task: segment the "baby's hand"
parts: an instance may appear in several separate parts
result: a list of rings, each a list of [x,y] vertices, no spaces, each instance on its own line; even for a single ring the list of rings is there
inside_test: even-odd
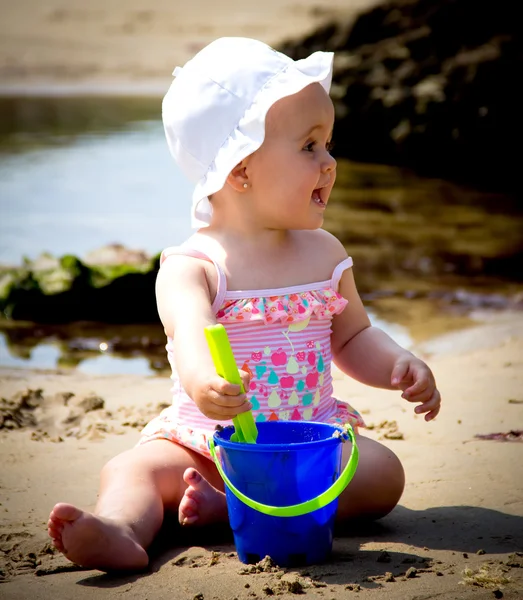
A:
[[[391,378],[391,385],[403,391],[402,397],[408,401],[421,404],[414,409],[417,414],[427,413],[424,420],[429,421],[435,418],[439,412],[441,400],[440,394],[436,387],[435,379],[432,372],[426,364],[421,360],[409,354],[398,359],[393,368]]]
[[[216,374],[198,383],[192,390],[192,397],[201,412],[207,417],[215,420],[222,421],[231,419],[237,415],[252,409],[252,405],[248,400],[246,394],[241,392],[241,385],[231,384]],[[250,376],[246,371],[239,370],[244,389],[248,390],[249,386]]]

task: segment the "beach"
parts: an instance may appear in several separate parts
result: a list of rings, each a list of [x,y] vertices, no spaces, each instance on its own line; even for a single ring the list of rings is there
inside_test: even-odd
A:
[[[251,599],[277,595],[282,598],[295,597],[297,590],[314,599],[343,597],[407,599],[422,598],[519,598],[523,583],[523,490],[521,437],[477,438],[517,430],[523,422],[523,315],[504,313],[488,316],[481,324],[425,342],[417,348],[434,370],[443,399],[442,411],[434,422],[425,423],[397,393],[365,387],[335,371],[335,393],[360,408],[369,427],[364,433],[392,448],[404,463],[407,485],[399,506],[389,515],[371,526],[354,525],[336,535],[331,559],[324,565],[281,569],[263,564],[256,567],[239,563],[229,531],[219,530],[204,534],[167,524],[157,547],[152,549],[150,570],[144,574],[117,576],[79,569],[53,551],[46,536],[46,520],[55,501],[67,501],[89,509],[95,505],[99,471],[107,459],[137,443],[140,427],[168,401],[168,377],[82,375],[57,371],[0,370],[1,397],[22,408],[17,412],[20,425],[0,431],[2,479],[0,537],[3,554],[1,594],[5,599],[98,598],[159,598]]]
[[[95,505],[100,470],[107,460],[137,443],[141,427],[169,402],[169,376],[126,374],[104,375],[57,369],[0,368],[0,597],[7,600],[116,599],[253,600],[276,596],[285,600],[299,596],[316,599],[347,598],[401,600],[522,598],[523,585],[523,313],[492,309],[443,334],[437,313],[417,320],[414,351],[430,363],[443,398],[441,414],[427,424],[398,393],[366,387],[335,371],[335,395],[360,409],[369,428],[361,433],[388,445],[404,463],[407,486],[397,509],[372,526],[355,523],[336,532],[332,557],[325,564],[282,569],[265,561],[258,565],[243,565],[238,559],[230,532],[225,527],[205,532],[180,528],[169,518],[156,545],[150,550],[150,568],[142,574],[110,575],[77,567],[53,549],[47,536],[47,516],[56,502],[70,502],[90,511]],[[0,93],[38,95],[114,93],[163,95],[172,80],[172,70],[217,36],[248,35],[273,44],[304,34],[339,13],[352,14],[376,4],[377,0],[343,0],[290,2],[286,0],[208,2],[201,0],[183,3],[164,0],[91,0],[88,4],[79,0],[19,0],[15,3],[0,0]]]

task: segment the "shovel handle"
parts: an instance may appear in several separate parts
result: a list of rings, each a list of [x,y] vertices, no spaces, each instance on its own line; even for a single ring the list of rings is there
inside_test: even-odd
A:
[[[229,382],[240,386],[243,394],[245,391],[225,328],[220,324],[205,327],[204,332],[217,373]],[[255,443],[257,438],[258,433],[254,419],[251,410],[237,415],[232,419],[239,442]]]

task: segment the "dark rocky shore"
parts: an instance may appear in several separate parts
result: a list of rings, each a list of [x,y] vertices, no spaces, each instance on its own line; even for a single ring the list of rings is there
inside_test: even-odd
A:
[[[520,175],[521,142],[523,130],[521,75],[523,71],[523,29],[517,2],[502,0],[493,3],[474,0],[390,0],[361,15],[356,22],[332,21],[304,39],[286,41],[279,48],[297,60],[317,50],[328,50],[336,52],[333,88],[337,117],[335,140],[337,154],[358,161],[405,165],[425,174],[452,179],[500,191],[523,191]]]

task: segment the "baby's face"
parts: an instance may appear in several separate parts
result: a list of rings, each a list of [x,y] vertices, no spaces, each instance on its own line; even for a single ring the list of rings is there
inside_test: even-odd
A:
[[[334,120],[334,108],[331,100],[321,85],[316,83],[308,86],[300,92],[277,101],[267,113],[265,139],[260,149],[251,156],[249,173],[255,198],[259,209],[276,228],[297,229],[314,229],[322,226],[324,212],[335,180],[336,162],[329,152]]]

